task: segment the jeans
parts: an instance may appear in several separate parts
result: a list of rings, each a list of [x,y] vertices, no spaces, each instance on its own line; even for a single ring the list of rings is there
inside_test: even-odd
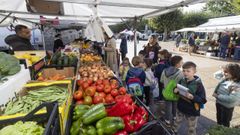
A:
[[[168,121],[172,121],[174,117],[176,117],[177,102],[175,101],[166,101],[165,103],[166,107],[164,108],[166,108],[165,115],[165,119]]]
[[[218,103],[216,103],[217,115],[217,122],[219,125],[223,125],[227,127],[231,126],[230,125],[230,122],[232,118],[234,108],[227,108],[222,105]]]
[[[220,48],[220,57],[225,58],[226,57],[227,45],[221,45]]]
[[[123,62],[123,60],[126,56],[126,53],[121,53],[121,58]]]
[[[181,121],[182,123],[183,119],[186,119],[188,124],[188,134],[186,135],[197,135],[196,132],[198,117],[196,116],[190,116],[183,113],[179,111],[177,111],[176,123],[175,121],[173,129],[176,133],[181,125]]]

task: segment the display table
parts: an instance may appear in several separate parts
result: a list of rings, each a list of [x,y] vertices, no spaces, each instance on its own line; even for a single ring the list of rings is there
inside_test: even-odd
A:
[[[31,80],[30,78],[30,74],[29,69],[25,69],[23,64],[22,66],[21,64],[21,71],[16,74],[12,76],[7,77],[8,80],[3,83],[0,83],[0,105],[5,104],[9,101],[9,99],[14,97],[16,95],[13,93],[17,92],[16,93],[20,91],[25,84],[30,80]]]

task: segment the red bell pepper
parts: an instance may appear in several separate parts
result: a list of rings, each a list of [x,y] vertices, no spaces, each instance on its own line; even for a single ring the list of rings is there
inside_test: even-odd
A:
[[[148,121],[148,116],[149,116],[147,111],[146,111],[144,107],[137,107],[137,109],[135,109],[134,116],[136,114],[140,114],[138,115],[143,116],[144,120]]]
[[[111,108],[107,110],[108,116],[122,116],[127,115],[133,113],[134,110],[134,106],[129,104],[125,102],[119,102],[117,103]]]
[[[134,120],[132,116],[128,115],[125,116],[121,118],[124,120],[125,128],[123,129],[129,133],[131,133],[137,130],[135,130],[135,125],[136,121]]]
[[[115,135],[128,135],[127,131],[123,130],[121,131],[120,131],[114,134]]]
[[[131,97],[131,95],[127,95],[129,94],[125,95],[119,95],[115,97],[115,101],[118,103],[119,102],[125,102],[131,104],[133,103],[133,101]]]
[[[136,124],[134,126],[135,131],[137,131],[146,123],[148,122],[143,118],[146,116],[142,116],[139,114],[135,114],[133,117],[133,118],[136,122]]]

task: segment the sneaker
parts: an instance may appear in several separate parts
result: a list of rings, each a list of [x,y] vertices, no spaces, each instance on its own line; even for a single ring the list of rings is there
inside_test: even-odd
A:
[[[172,127],[171,126],[171,121],[167,120],[165,120],[165,123],[168,128]]]

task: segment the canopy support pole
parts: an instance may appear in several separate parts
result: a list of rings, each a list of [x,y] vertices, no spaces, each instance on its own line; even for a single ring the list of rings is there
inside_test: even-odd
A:
[[[42,25],[40,25],[41,32],[41,36],[43,45],[43,48],[46,52],[46,47],[44,33],[44,26]]]
[[[134,32],[134,56],[137,56],[137,31],[136,33],[137,25],[137,18],[135,15],[134,22],[135,25],[133,25],[134,27],[133,26]]]
[[[12,13],[10,12],[11,13],[7,13],[9,14],[5,16],[0,22],[0,24],[6,20]]]

